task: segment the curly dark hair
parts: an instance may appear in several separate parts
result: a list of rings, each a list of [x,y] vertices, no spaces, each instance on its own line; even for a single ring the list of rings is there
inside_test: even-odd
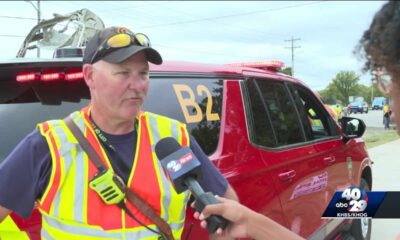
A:
[[[365,31],[357,46],[356,45],[355,53],[367,60],[363,69],[364,72],[378,68],[384,67],[389,73],[398,75],[400,72],[400,2],[396,1],[389,1],[383,5],[381,9],[376,13],[368,30]]]

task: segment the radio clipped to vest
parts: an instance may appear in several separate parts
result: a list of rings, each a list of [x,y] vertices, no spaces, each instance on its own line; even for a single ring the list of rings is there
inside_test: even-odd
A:
[[[97,192],[98,194],[106,204],[110,205],[114,204],[118,204],[125,199],[125,185],[123,181],[120,177],[116,175],[109,169],[104,168],[94,176],[91,180],[89,185],[91,189]]]

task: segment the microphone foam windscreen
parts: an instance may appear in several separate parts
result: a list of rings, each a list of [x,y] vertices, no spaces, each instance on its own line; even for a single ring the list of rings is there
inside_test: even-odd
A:
[[[180,144],[175,139],[171,137],[167,137],[162,139],[156,144],[155,149],[156,154],[159,160],[161,160],[163,159],[174,152],[175,152],[182,148]]]

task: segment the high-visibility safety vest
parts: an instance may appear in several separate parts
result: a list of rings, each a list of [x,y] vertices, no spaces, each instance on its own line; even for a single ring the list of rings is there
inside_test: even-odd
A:
[[[159,235],[148,230],[133,219],[116,205],[106,205],[97,193],[89,187],[89,182],[98,171],[89,159],[63,121],[59,120],[52,120],[37,125],[41,133],[47,139],[52,159],[52,171],[48,186],[43,196],[39,201],[39,209],[42,214],[42,227],[41,234],[43,239],[158,239]],[[184,147],[189,145],[189,139],[185,124],[162,116],[147,112],[142,112],[137,118],[137,143],[133,166],[128,179],[127,186],[132,189],[148,203],[170,226],[175,239],[180,239],[184,226],[186,206],[189,196],[188,191],[177,194],[164,172],[155,152],[155,144],[163,137],[173,137]],[[90,123],[89,115],[91,107],[87,106],[80,111],[71,113],[71,117],[97,152],[107,167],[112,170],[112,166]],[[157,229],[156,225],[153,223],[128,201],[125,201],[128,208],[141,222],[153,229]]]
[[[0,224],[0,240],[16,240],[14,239],[23,240],[28,240],[30,239],[27,233],[23,231],[22,232],[10,216],[7,216]]]
[[[383,112],[384,114],[388,112],[389,112],[389,106],[385,104],[383,108]]]
[[[323,126],[321,120],[319,119],[315,119],[309,118],[310,124],[313,126],[321,127]],[[311,108],[310,107],[308,111],[309,113],[312,117],[316,117],[316,115],[315,111]]]

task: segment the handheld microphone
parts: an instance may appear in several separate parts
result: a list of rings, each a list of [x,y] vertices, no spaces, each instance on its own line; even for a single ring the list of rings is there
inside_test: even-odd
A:
[[[167,137],[160,140],[155,147],[155,152],[163,167],[172,182],[177,193],[180,193],[188,189],[194,196],[196,200],[195,205],[196,211],[200,212],[209,204],[213,204],[218,203],[218,201],[211,192],[204,192],[198,181],[202,178],[201,169],[201,165],[199,161],[190,149],[189,147],[182,148],[176,140],[171,137]],[[206,219],[208,232],[213,233],[219,228],[224,229],[228,225],[229,221],[222,217],[216,215],[212,215]]]

